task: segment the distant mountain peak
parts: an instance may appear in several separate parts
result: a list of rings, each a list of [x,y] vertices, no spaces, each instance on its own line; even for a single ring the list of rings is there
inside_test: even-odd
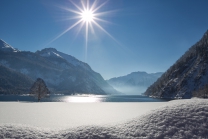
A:
[[[62,58],[62,56],[61,56],[57,53],[58,51],[54,48],[45,48],[40,51],[38,50],[36,53],[44,57],[57,57]]]
[[[131,74],[147,74],[147,72],[143,71],[139,71],[130,73]]]
[[[63,53],[59,51],[54,48],[45,48],[40,51],[39,50],[35,52],[37,53],[35,54],[37,54],[43,57],[47,57],[60,58],[64,59],[71,64],[75,66],[80,66],[85,69],[90,70],[91,70],[90,66],[87,64],[81,61],[70,55]]]
[[[208,35],[208,29],[205,33],[205,35]]]
[[[208,30],[207,30],[202,38],[202,40],[207,40],[207,44],[208,42]]]
[[[118,77],[112,78],[106,81],[109,83],[109,84],[120,92],[124,93],[125,94],[139,94],[143,93],[146,89],[148,87],[158,79],[163,73],[161,72],[152,73],[148,73],[144,71],[136,71],[138,72],[133,72],[127,75]]]
[[[9,52],[19,52],[19,50],[14,48],[3,40],[1,38],[0,40],[0,51]]]
[[[40,51],[58,51],[54,48],[45,48]]]

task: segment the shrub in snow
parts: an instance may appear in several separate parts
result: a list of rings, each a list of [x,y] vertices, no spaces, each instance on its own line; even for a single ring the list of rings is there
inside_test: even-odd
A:
[[[39,100],[37,101],[40,101],[40,99],[45,97],[49,95],[50,93],[50,92],[47,87],[44,81],[42,80],[44,79],[38,78],[33,85],[30,90],[30,95],[35,97]]]

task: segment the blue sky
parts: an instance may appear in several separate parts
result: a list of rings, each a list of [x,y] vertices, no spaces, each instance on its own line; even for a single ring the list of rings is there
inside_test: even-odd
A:
[[[36,50],[40,50],[47,47],[53,47],[60,51],[73,56],[80,60],[89,64],[93,70],[100,73],[105,79],[125,75],[137,71],[145,71],[149,73],[165,71],[186,51],[199,40],[208,28],[208,0],[110,0],[96,12],[107,12],[109,13],[98,17],[109,22],[97,22],[115,39],[113,39],[99,28],[94,26],[94,33],[89,32],[87,47],[85,41],[85,31],[84,27],[78,34],[79,26],[73,28],[57,39],[51,43],[51,41],[68,28],[75,23],[78,19],[67,20],[76,14],[63,9],[66,8],[77,10],[75,6],[70,1],[66,0],[0,0],[0,38],[16,48],[22,50],[35,52]],[[98,6],[106,1],[102,0],[97,3]],[[81,6],[78,0],[72,1]],[[90,3],[95,2],[91,0]]]

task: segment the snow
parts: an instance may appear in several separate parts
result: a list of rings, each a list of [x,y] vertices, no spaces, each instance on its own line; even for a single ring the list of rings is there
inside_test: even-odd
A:
[[[0,39],[0,50],[2,50],[8,52],[21,52],[19,50],[14,48],[8,44],[4,41]]]
[[[49,52],[46,51],[45,53],[41,54],[41,56],[46,57],[53,56],[62,58],[60,55],[54,52],[47,51]]]
[[[24,124],[29,125],[46,128],[64,128],[80,126],[87,125],[98,125],[118,123],[126,120],[134,118],[134,117],[145,113],[148,111],[158,107],[165,104],[165,102],[157,102],[145,103],[147,102],[139,103],[77,103],[55,102],[36,103],[16,102],[0,102],[0,123],[7,123]]]
[[[90,70],[92,69],[87,65],[87,64],[80,61],[74,57],[70,55],[66,54],[63,53],[58,51],[54,48],[46,48],[42,50],[41,49],[41,53],[40,55],[44,57],[51,57],[49,56],[59,57],[64,59],[70,63],[71,64],[75,66],[75,67],[79,66],[85,69]]]
[[[70,55],[66,54],[63,53],[53,49],[54,52],[55,50],[56,54],[57,54],[61,57],[68,61],[68,62],[76,67],[79,66],[87,70],[91,70],[91,69],[87,64],[80,61],[74,57]]]
[[[189,100],[176,100],[168,102],[124,103],[49,103],[2,102],[0,104],[0,138],[64,138],[68,139],[83,138],[110,138],[114,139],[119,138],[139,138],[149,139],[154,138],[196,138],[208,138],[208,100],[204,99],[191,99]]]

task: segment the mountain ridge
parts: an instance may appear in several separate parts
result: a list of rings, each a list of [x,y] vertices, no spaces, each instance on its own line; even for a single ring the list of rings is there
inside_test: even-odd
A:
[[[208,29],[204,34],[202,38],[195,44],[189,48],[190,49],[185,52],[185,54],[180,57],[161,77],[153,84],[148,88],[144,94],[148,96],[156,97],[161,98],[191,98],[192,96],[192,92],[198,90],[207,84],[208,84]]]
[[[152,73],[147,73],[143,71],[136,71],[138,72],[133,72],[124,76],[116,77],[112,78],[106,81],[117,90],[125,94],[138,94],[136,95],[143,93],[147,88],[148,87],[158,79],[162,74],[162,72]]]
[[[0,41],[0,49],[1,51],[10,52],[20,52],[20,51],[14,48],[3,40],[1,38]]]
[[[40,51],[34,52],[36,53],[25,51],[16,51],[18,52],[10,51],[5,51],[0,48],[0,65],[19,73],[30,78],[34,81],[38,78],[43,78],[51,92],[56,93],[72,94],[76,93],[81,94],[113,94],[118,92],[111,87],[103,78],[100,74],[92,70],[88,64],[80,61],[76,58],[58,51],[54,48],[47,48]],[[46,51],[51,53],[48,57],[46,52]],[[66,57],[69,59],[62,58]],[[70,60],[73,61],[74,62],[70,62]],[[29,92],[24,92],[27,93]]]

